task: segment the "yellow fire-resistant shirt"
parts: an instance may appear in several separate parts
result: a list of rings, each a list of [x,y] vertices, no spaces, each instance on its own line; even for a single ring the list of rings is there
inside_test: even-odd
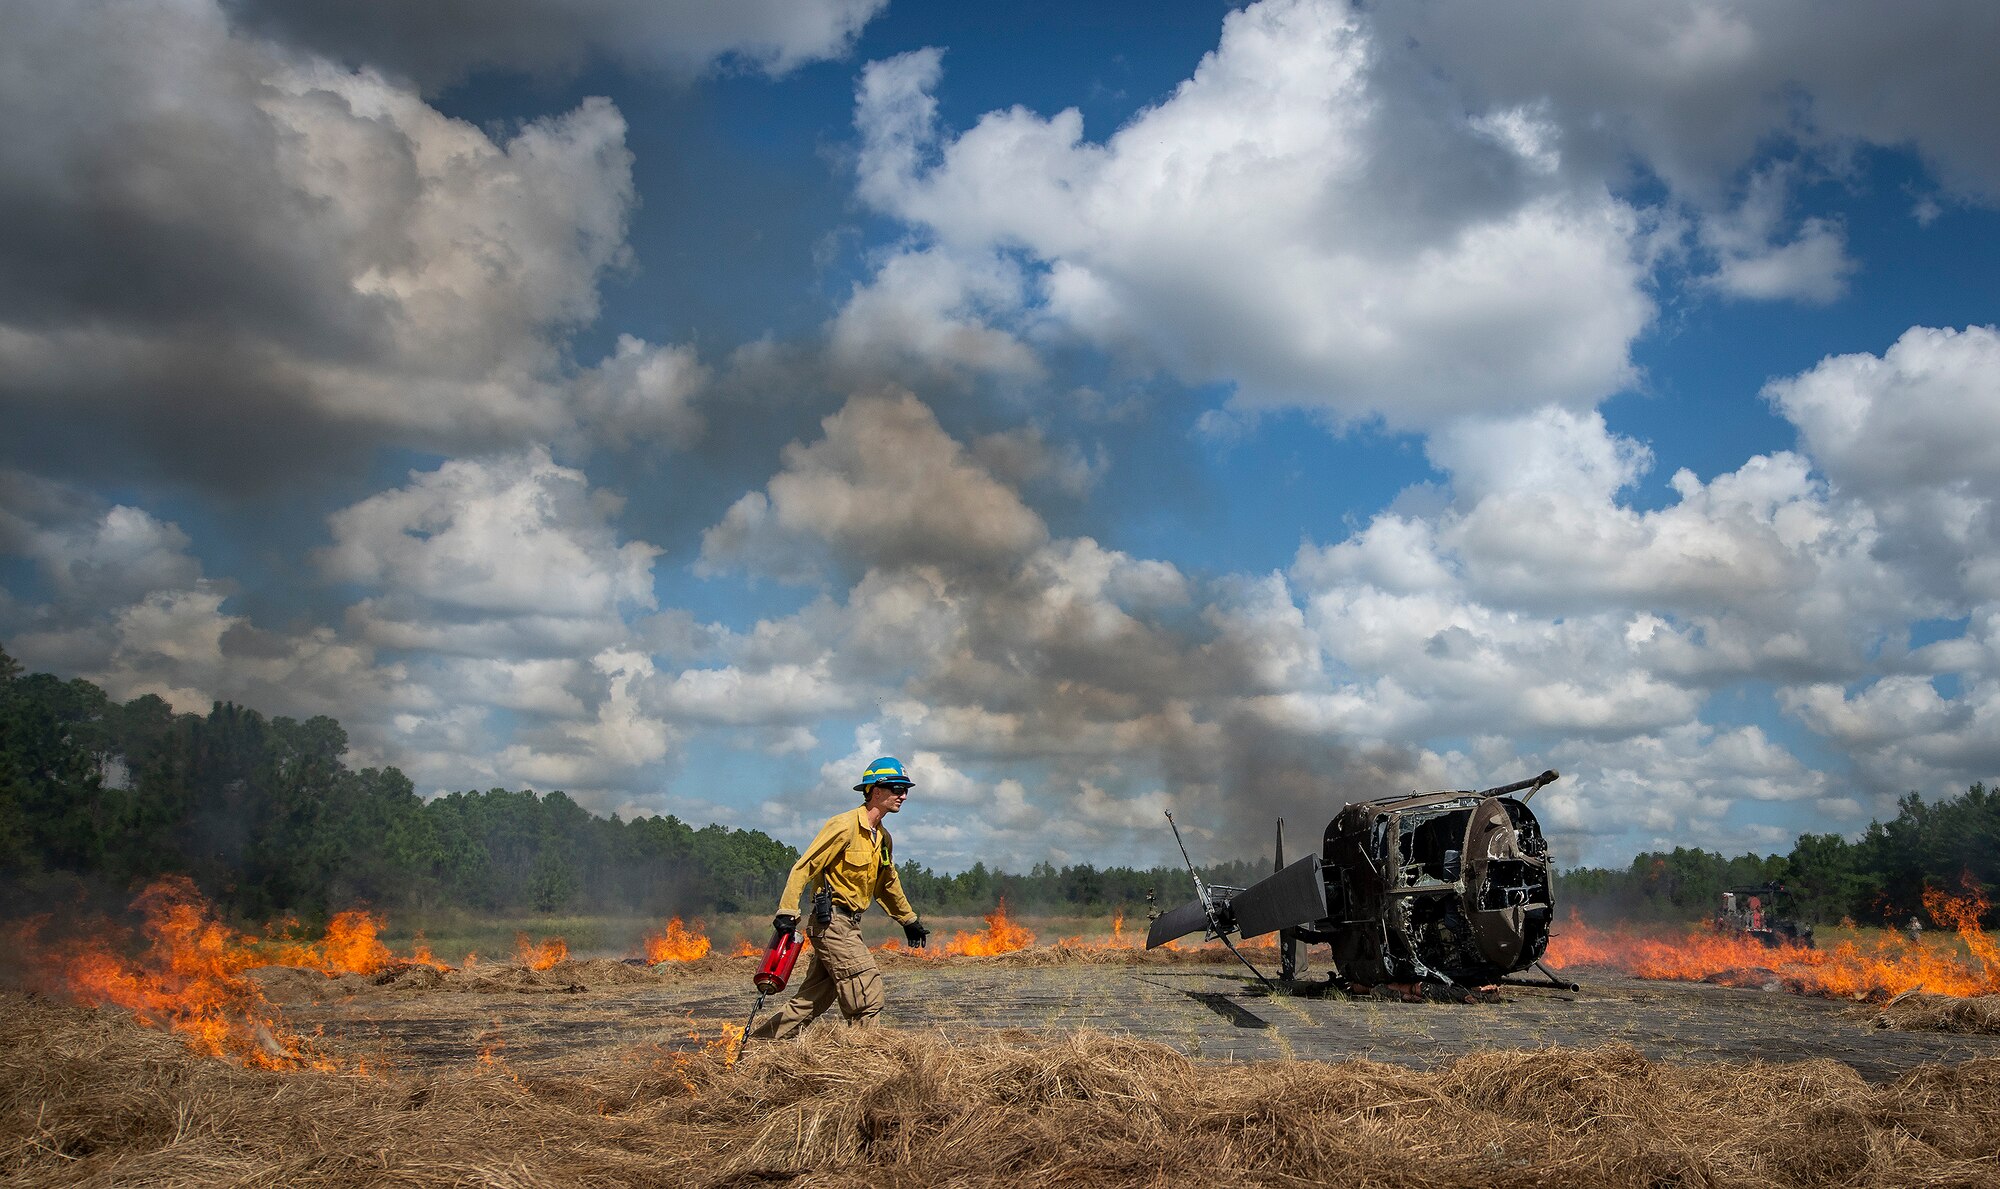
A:
[[[791,870],[778,910],[781,914],[797,912],[801,897],[808,887],[819,882],[830,888],[836,901],[857,912],[864,910],[878,897],[894,919],[907,925],[918,917],[902,890],[893,862],[891,837],[885,827],[869,828],[865,806],[830,818]]]

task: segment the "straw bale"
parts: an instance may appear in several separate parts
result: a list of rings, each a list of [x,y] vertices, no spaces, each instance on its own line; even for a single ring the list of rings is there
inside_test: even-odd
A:
[[[207,1060],[123,1015],[0,994],[0,1182],[58,1186],[111,1183],[348,1186],[387,1184],[889,1186],[1335,1184],[1381,1187],[1480,1185],[2000,1185],[2000,1059],[1922,1068],[1891,1086],[1870,1086],[1841,1063],[1655,1063],[1628,1046],[1473,1053],[1430,1072],[1368,1062],[1204,1063],[1154,1043],[1095,1033],[901,1031],[817,1025],[799,1042],[754,1042],[733,1065],[721,1053],[654,1050],[602,1057],[564,1075],[528,1076],[492,1063],[433,1073],[269,1073]]]
[[[414,965],[383,973],[373,980],[375,986],[390,992],[413,993],[434,991],[440,989],[446,984],[451,972],[428,966]]]
[[[382,993],[413,993],[450,989],[458,972],[415,963],[397,963],[382,971],[368,975],[349,973],[335,975],[312,969],[278,965],[252,968],[244,972],[246,978],[255,984],[268,1000],[280,1004],[316,1002]]]
[[[741,973],[746,980],[756,967],[756,960],[747,956],[737,956],[717,950],[712,950],[701,958],[685,960],[669,959],[645,967],[656,976],[679,977],[727,973]]]
[[[657,979],[654,969],[645,965],[634,965],[610,958],[593,958],[589,959],[572,959],[556,964],[549,972],[590,987],[625,986],[656,983]]]
[[[1875,1026],[1901,1031],[1930,1031],[1991,1035],[2000,1034],[2000,994],[1965,997],[1942,996],[1916,991],[1899,995],[1882,1006],[1874,1015]]]
[[[338,996],[343,992],[335,989],[335,981],[321,971],[285,966],[255,967],[244,972],[244,977],[259,988],[265,997],[275,1003],[292,1003],[311,1002]]]

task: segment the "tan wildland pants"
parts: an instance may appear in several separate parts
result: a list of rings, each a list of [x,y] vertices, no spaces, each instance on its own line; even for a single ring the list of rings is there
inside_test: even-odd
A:
[[[857,920],[836,907],[826,927],[809,920],[805,932],[812,944],[804,977],[792,999],[753,1029],[751,1036],[778,1039],[792,1037],[836,1002],[849,1023],[867,1024],[883,1010],[884,998],[879,970],[861,935]]]

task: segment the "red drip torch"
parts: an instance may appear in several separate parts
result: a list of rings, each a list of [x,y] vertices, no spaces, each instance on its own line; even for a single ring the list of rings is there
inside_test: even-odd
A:
[[[760,994],[760,1002],[763,997],[778,993],[785,989],[803,945],[802,936],[796,930],[777,930],[774,934],[762,964],[753,978],[753,982]]]
[[[762,963],[753,978],[758,995],[745,1026],[743,1037],[738,1049],[739,1060],[749,1038],[751,1026],[768,996],[779,993],[785,989],[804,944],[801,934],[795,930],[777,929],[774,933]]]

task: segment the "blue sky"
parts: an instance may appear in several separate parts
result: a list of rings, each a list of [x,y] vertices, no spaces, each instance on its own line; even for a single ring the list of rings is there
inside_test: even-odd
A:
[[[560,787],[599,811],[670,812],[804,839],[876,753],[907,759],[920,785],[900,824],[906,853],[932,865],[1163,862],[1160,810],[1172,808],[1214,858],[1253,853],[1276,818],[1323,820],[1347,797],[1566,774],[1537,800],[1565,863],[1614,863],[1673,844],[1782,852],[1800,831],[1854,833],[1910,789],[1941,797],[2000,771],[2000,333],[2000,134],[1992,125],[2000,15],[1983,3],[1534,2],[965,5],[504,0],[477,13],[367,2],[33,0],[0,57],[0,349],[0,643],[27,664],[199,711],[216,699],[343,721],[358,764],[398,764],[425,790]]]

